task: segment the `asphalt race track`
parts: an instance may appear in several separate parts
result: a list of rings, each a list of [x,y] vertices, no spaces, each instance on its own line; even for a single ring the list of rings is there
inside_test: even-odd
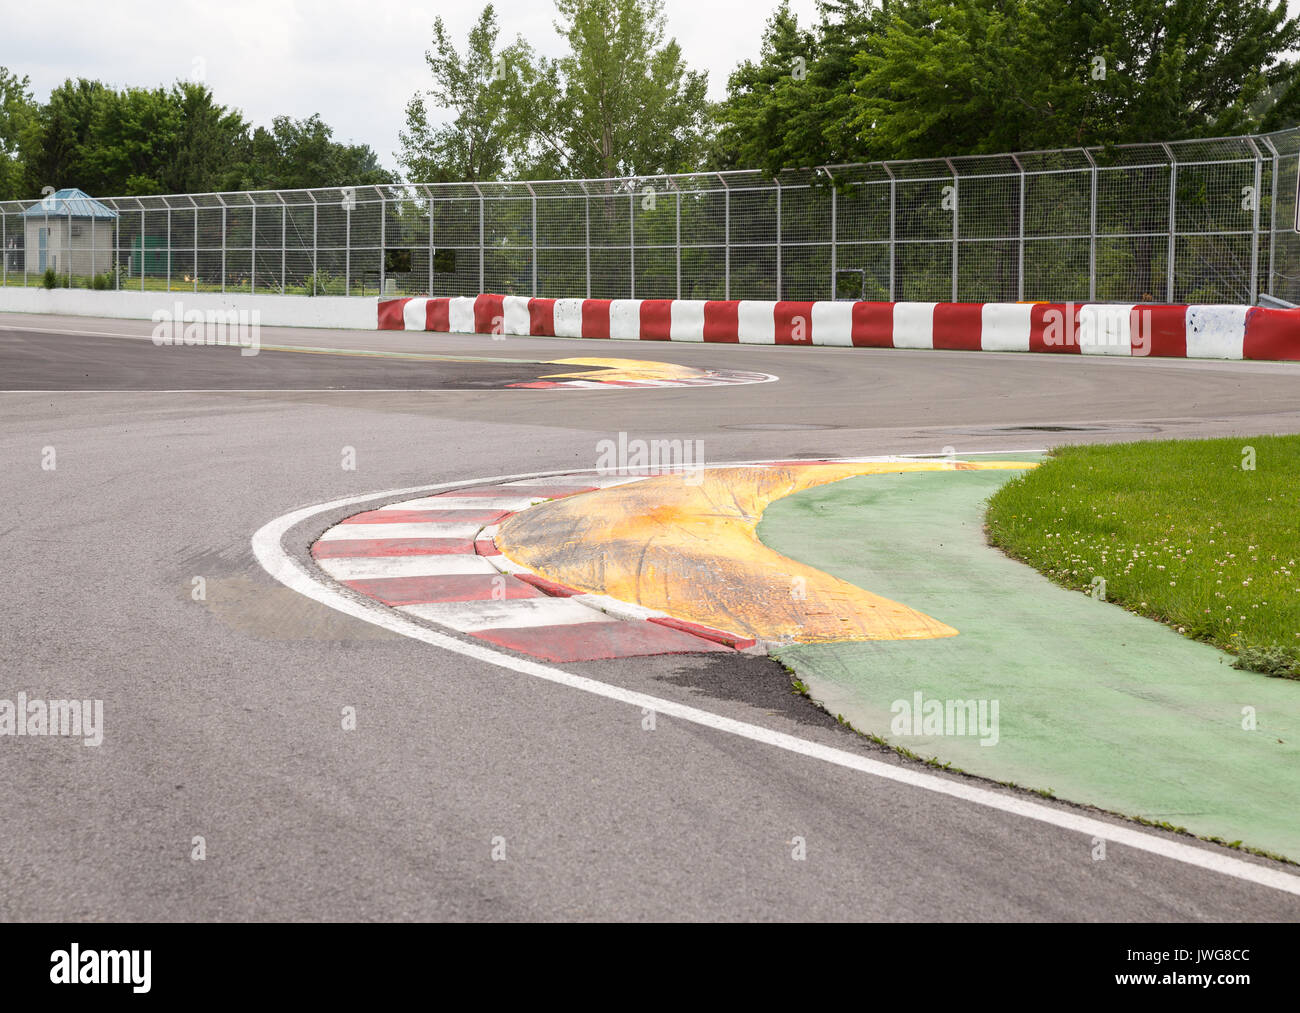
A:
[[[7,920],[473,919],[1296,920],[1300,897],[1117,843],[1096,863],[1089,836],[664,715],[647,731],[640,708],[398,635],[314,602],[271,579],[249,543],[266,523],[299,508],[368,493],[596,465],[597,442],[618,436],[703,439],[709,461],[1040,449],[1062,442],[1300,432],[1300,364],[1082,358],[1075,356],[706,345],[263,329],[266,346],[440,355],[461,361],[153,346],[149,322],[5,315],[0,320],[0,471],[4,476],[0,646],[9,672],[0,696],[104,699],[104,744],[96,749],[53,738],[6,742],[0,793],[0,918]],[[934,773],[856,736],[791,692],[787,673],[763,657],[698,654],[567,665],[566,671],[917,771]],[[502,386],[555,371],[541,362],[583,356],[623,357],[774,374],[778,382],[702,388],[518,390]],[[290,532],[284,545],[304,560],[312,538],[354,508],[340,508]],[[1080,809],[955,775],[934,774],[1071,813]],[[1263,867],[1272,863],[1182,837],[1177,841]],[[356,707],[356,731],[340,729],[342,708]],[[807,861],[791,861],[793,839],[806,842]],[[204,837],[206,860],[191,861],[194,837]],[[494,839],[504,839],[505,861],[493,861]]]

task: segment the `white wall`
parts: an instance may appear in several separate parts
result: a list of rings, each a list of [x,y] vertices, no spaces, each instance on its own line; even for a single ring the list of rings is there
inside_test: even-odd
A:
[[[246,310],[260,312],[260,326],[285,326],[369,330],[377,330],[377,299],[373,297],[294,296],[174,292],[170,293],[0,287],[0,311],[149,320],[158,308],[173,313],[178,302],[184,310]]]

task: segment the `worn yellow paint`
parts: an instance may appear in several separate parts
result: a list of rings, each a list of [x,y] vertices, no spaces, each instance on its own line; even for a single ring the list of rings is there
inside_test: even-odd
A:
[[[618,358],[583,357],[554,360],[549,364],[599,367],[606,371],[596,374],[585,371],[551,374],[542,379],[564,379],[568,378],[610,380],[667,380],[702,377],[707,375],[706,371],[681,364]]]
[[[1023,462],[854,462],[708,469],[691,473],[661,475],[539,505],[506,521],[496,539],[505,556],[557,582],[661,611],[678,618],[761,639],[802,641],[926,639],[955,636],[958,631],[931,617],[784,556],[761,544],[755,530],[767,504],[811,487],[860,475],[1032,467]]]

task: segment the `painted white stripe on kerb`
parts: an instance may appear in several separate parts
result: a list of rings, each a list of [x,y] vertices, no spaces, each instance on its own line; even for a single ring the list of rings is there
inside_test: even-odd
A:
[[[542,501],[540,497],[519,497],[502,496],[498,497],[428,497],[402,502],[387,504],[379,509],[382,511],[472,509],[514,511],[521,510]]]
[[[449,300],[449,331],[452,333],[471,334],[475,333],[475,318],[474,311],[475,299],[470,297],[454,297]]]
[[[626,300],[611,300],[610,309],[610,339],[635,340],[640,339],[640,310],[641,300],[630,299]]]
[[[1031,318],[1034,304],[1017,304],[987,303],[982,307],[981,326],[981,349],[985,351],[1015,351],[1028,352],[1030,348]]]
[[[740,343],[775,344],[775,302],[742,300],[738,304],[738,335]]]
[[[1207,845],[1196,845],[1088,816],[924,771],[892,761],[888,762],[720,715],[689,705],[608,684],[547,665],[501,653],[484,644],[465,642],[410,621],[393,609],[354,599],[310,575],[283,547],[282,540],[290,530],[320,514],[375,500],[417,495],[451,488],[532,479],[536,485],[536,475],[513,474],[381,492],[336,500],[296,510],[266,523],[250,540],[256,558],[270,576],[291,589],[340,612],[460,656],[640,709],[644,709],[785,751],[994,810],[1045,823],[1089,838],[1093,837],[1300,897],[1300,877],[1274,866],[1245,861]]]
[[[458,538],[473,537],[483,525],[477,522],[449,521],[444,522],[360,523],[342,523],[331,528],[321,535],[320,541],[428,538]]]
[[[426,330],[428,298],[412,298],[403,306],[403,319],[404,329],[410,331],[422,331]]]
[[[893,305],[893,319],[892,342],[894,348],[933,349],[933,319],[936,303],[899,302]]]
[[[347,557],[317,560],[317,565],[325,572],[338,581],[492,573],[498,570],[484,557],[473,554],[434,554],[430,555],[391,557]]]
[[[1244,330],[1248,307],[1227,305],[1189,305],[1186,310],[1185,327],[1187,358],[1243,359],[1244,351]]]
[[[617,599],[605,595],[589,594],[580,594],[571,599],[589,607],[626,621],[643,621],[652,618],[666,618],[667,613]]]
[[[811,318],[811,343],[820,346],[852,346],[852,328],[853,302],[818,301],[813,303]]]
[[[529,336],[530,330],[529,297],[507,296],[503,300],[503,334],[517,336]]]
[[[582,299],[556,299],[553,308],[553,320],[555,336],[564,337],[582,337]]]
[[[673,300],[670,304],[670,341],[704,341],[704,316],[705,302],[701,300]]]
[[[1079,308],[1077,338],[1081,354],[1132,356],[1131,317],[1132,305],[1086,304]]]
[[[569,598],[536,597],[501,600],[481,600],[465,602],[420,604],[400,607],[400,611],[467,633],[489,629],[559,626],[598,622],[614,622],[619,621]]]

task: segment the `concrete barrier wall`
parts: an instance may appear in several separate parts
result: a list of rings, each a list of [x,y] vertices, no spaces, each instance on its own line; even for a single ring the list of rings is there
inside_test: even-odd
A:
[[[374,330],[377,326],[377,298],[367,297],[253,295],[236,293],[142,292],[0,287],[0,312],[14,312],[150,320],[159,309],[174,315],[178,302],[185,311],[257,311],[260,326],[274,326]]]
[[[381,329],[640,340],[1023,352],[1232,359],[1300,360],[1300,311],[1229,305],[1140,305],[1020,303],[1003,304],[642,300],[556,300],[482,294],[472,298],[403,298],[378,301],[377,326]]]

